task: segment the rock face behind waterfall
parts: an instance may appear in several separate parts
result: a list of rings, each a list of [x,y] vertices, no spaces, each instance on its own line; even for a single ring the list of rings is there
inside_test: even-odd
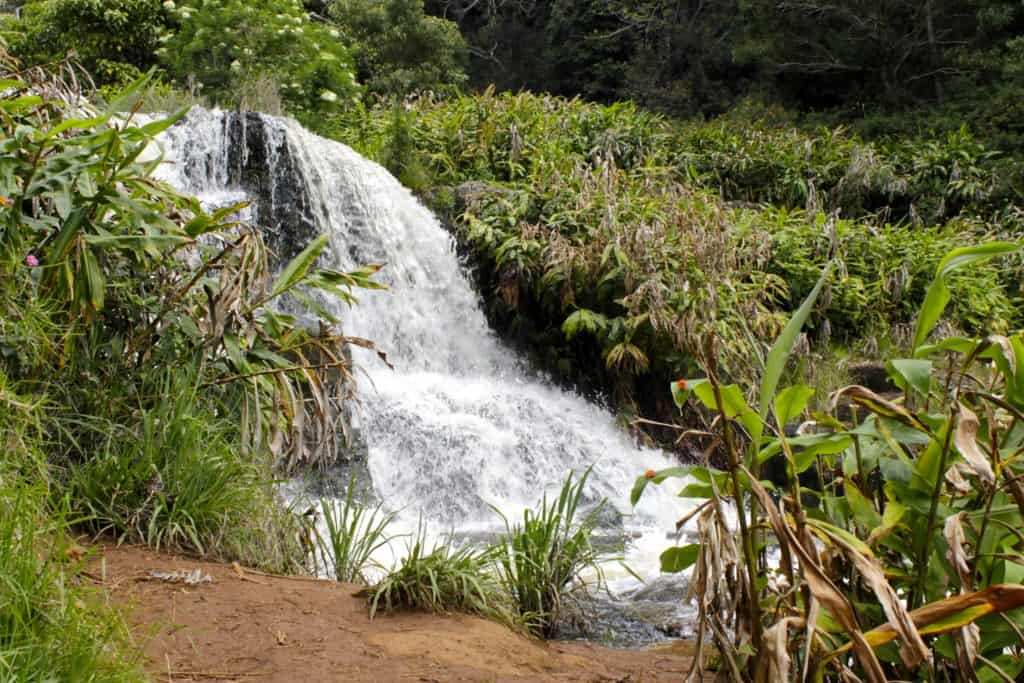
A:
[[[250,203],[248,220],[261,228],[265,240],[282,264],[298,253],[321,232],[314,215],[307,183],[281,128],[270,118],[255,112],[210,112],[199,110],[170,134],[174,168],[171,181],[177,186],[188,189],[203,198],[218,203],[224,202],[230,195],[218,202],[210,194],[232,189]]]

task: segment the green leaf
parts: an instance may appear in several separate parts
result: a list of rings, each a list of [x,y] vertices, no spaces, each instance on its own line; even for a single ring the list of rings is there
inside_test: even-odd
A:
[[[150,137],[154,137],[165,131],[184,117],[192,106],[186,106],[174,113],[161,119],[151,122],[140,127],[141,132]]]
[[[691,544],[680,547],[673,547],[669,548],[660,555],[661,566],[662,573],[678,573],[690,567],[697,561],[700,550],[700,544]]]
[[[794,452],[794,459],[800,464],[806,461],[807,467],[818,455],[831,455],[845,451],[853,445],[852,437],[843,433],[828,433],[826,434],[816,434],[787,438],[786,441]],[[758,453],[757,462],[762,463],[783,451],[781,440],[772,440]]]
[[[939,477],[945,477],[945,471],[940,471],[940,461],[942,460],[943,446],[947,439],[948,432],[952,428],[947,421],[914,462],[911,483],[912,488],[922,493],[932,495]],[[952,457],[946,456],[946,467],[951,465]]]
[[[996,256],[1008,254],[1020,250],[1023,245],[1012,242],[1000,242],[996,241],[952,250],[939,265],[937,272],[937,277],[944,277],[960,267]]]
[[[889,499],[885,507],[880,524],[872,529],[868,540],[869,544],[873,543],[876,539],[881,538],[887,535],[901,522],[907,511],[906,506],[896,500]]]
[[[302,280],[314,262],[318,258],[328,242],[328,236],[324,234],[316,238],[299,254],[290,261],[277,278],[271,293],[271,298],[279,296]]]
[[[109,98],[110,103],[107,108],[106,113],[108,115],[119,113],[127,110],[135,94],[139,92],[152,78],[156,70],[154,67],[127,86],[126,88]]]
[[[907,392],[911,387],[923,397],[927,398],[929,394],[931,385],[932,362],[927,360],[913,359],[893,359],[887,363],[889,374],[899,388]]]
[[[682,409],[685,405],[687,399],[695,387],[707,383],[707,379],[703,378],[679,380],[671,383],[670,390],[677,408]]]
[[[950,292],[943,278],[937,276],[930,285],[920,309],[915,327],[914,342],[915,355],[922,346],[928,335],[941,316],[951,297]]]
[[[855,520],[864,528],[871,530],[881,526],[883,517],[876,510],[873,503],[861,492],[859,488],[850,481],[846,481],[845,486],[845,494]]]
[[[82,248],[82,265],[85,277],[84,281],[87,288],[90,304],[94,310],[99,310],[103,308],[104,300],[105,278],[100,268],[97,260],[94,254],[90,248]]]
[[[774,397],[777,386],[800,331],[805,324],[830,273],[833,264],[829,263],[812,291],[794,314],[774,343],[768,355],[760,387],[759,415],[762,422],[767,419]],[[759,444],[763,423],[751,433],[752,443]]]
[[[831,538],[834,537],[841,540],[858,552],[867,557],[873,557],[874,554],[871,548],[863,541],[853,534],[846,530],[827,522],[813,518],[808,518],[806,521],[807,526],[826,543],[831,543]]]
[[[959,268],[996,256],[1010,253],[1021,249],[1021,244],[1006,242],[990,242],[984,244],[952,250],[938,266],[935,278],[930,285],[916,322],[913,346],[917,356],[917,351],[924,343],[928,335],[940,318],[951,297],[946,281],[948,275]]]
[[[567,340],[570,340],[580,333],[584,331],[596,336],[607,329],[608,325],[608,320],[604,315],[585,309],[579,309],[567,317],[562,326],[562,330]]]
[[[799,384],[787,388],[781,391],[775,399],[774,405],[776,420],[781,429],[793,419],[802,414],[810,398],[814,394],[814,390],[804,384]]]
[[[667,479],[685,477],[692,473],[693,467],[689,466],[677,466],[653,472],[653,476],[642,475],[637,478],[631,491],[630,498],[631,504],[635,506],[639,500],[648,483],[661,484]]]

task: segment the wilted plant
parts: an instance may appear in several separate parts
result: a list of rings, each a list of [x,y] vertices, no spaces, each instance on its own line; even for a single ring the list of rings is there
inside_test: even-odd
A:
[[[1024,671],[1021,607],[1024,597],[1019,560],[1024,550],[1024,493],[1018,461],[1024,442],[1024,337],[993,335],[980,339],[953,337],[930,344],[926,341],[950,300],[949,279],[988,258],[1018,250],[1018,244],[993,242],[950,252],[940,264],[917,317],[911,357],[889,360],[889,377],[902,396],[883,396],[857,385],[836,392],[831,403],[840,413],[814,415],[791,434],[787,427],[802,418],[813,391],[799,384],[777,391],[784,364],[825,283],[827,273],[794,316],[769,353],[756,407],[749,406],[739,386],[723,384],[716,373],[714,341],[709,341],[703,361],[707,376],[673,383],[672,394],[680,407],[692,397],[715,414],[714,445],[726,467],[677,467],[639,478],[632,497],[637,500],[647,485],[683,475],[695,478],[680,495],[707,498],[696,511],[700,543],[666,550],[661,561],[668,572],[694,567],[693,591],[700,611],[697,668],[705,666],[703,639],[713,640],[722,668],[733,680],[848,680],[852,674],[874,683],[892,678],[923,680],[1012,680]],[[763,465],[778,460],[789,475],[781,491],[759,476]],[[816,469],[821,489],[807,496],[804,474]]]
[[[603,582],[603,573],[598,563],[601,555],[591,542],[603,501],[583,515],[580,506],[584,487],[590,472],[589,468],[574,481],[572,472],[566,479],[557,498],[550,500],[545,495],[536,510],[524,510],[522,523],[511,523],[503,514],[507,532],[492,548],[501,584],[510,596],[516,611],[528,630],[538,635],[549,636],[554,634],[563,615],[568,593],[574,582],[580,581],[584,572],[593,571],[599,588]]]

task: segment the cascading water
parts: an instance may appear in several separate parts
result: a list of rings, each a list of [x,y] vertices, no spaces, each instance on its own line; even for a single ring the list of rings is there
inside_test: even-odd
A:
[[[218,206],[244,197],[252,200],[252,221],[261,226],[282,260],[289,258],[320,232],[329,234],[334,265],[343,270],[370,263],[386,264],[378,279],[390,286],[388,291],[359,292],[360,304],[339,312],[346,334],[369,338],[386,352],[395,369],[386,368],[371,352],[355,349],[355,358],[370,379],[361,386],[360,428],[375,492],[387,507],[399,508],[408,524],[422,516],[435,530],[490,531],[502,525],[490,505],[510,516],[519,516],[524,507],[535,505],[544,491],[556,490],[569,471],[594,466],[587,488],[594,499],[604,497],[622,514],[625,533],[633,538],[626,562],[643,576],[657,574],[657,554],[667,545],[666,533],[689,506],[663,491],[647,495],[635,511],[628,506],[628,494],[637,473],[670,465],[663,453],[634,446],[606,411],[531,374],[490,331],[478,299],[459,262],[451,237],[429,212],[384,169],[341,144],[316,137],[291,120],[253,114],[197,110],[164,134],[162,141],[169,163],[165,175],[171,183]],[[624,589],[629,575],[608,573]]]

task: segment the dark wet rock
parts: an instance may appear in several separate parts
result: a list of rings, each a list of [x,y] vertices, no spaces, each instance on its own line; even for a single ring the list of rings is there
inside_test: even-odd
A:
[[[623,596],[631,602],[643,602],[647,601],[660,603],[681,602],[685,600],[689,589],[690,582],[688,575],[678,574],[666,574],[648,581],[645,585]]]
[[[861,385],[879,394],[897,392],[898,388],[891,381],[884,363],[867,361],[850,365],[848,371],[853,384]]]
[[[682,601],[685,594],[685,582],[673,581],[664,582],[659,579],[654,581],[664,592],[656,590],[650,594],[656,597],[652,599],[634,597],[648,587],[633,592],[631,597],[611,598],[603,594],[592,594],[583,598],[577,603],[573,614],[565,620],[558,634],[559,639],[584,639],[615,647],[638,647],[645,646],[672,638],[683,638],[692,636],[692,628],[695,618],[695,609]]]
[[[236,112],[224,117],[227,136],[229,140],[227,165],[230,185],[237,187],[253,198],[253,223],[261,228],[265,240],[278,257],[280,263],[285,263],[300,252],[311,241],[319,235],[306,182],[299,171],[290,146],[275,138],[280,133],[269,126],[262,115],[254,112]]]

